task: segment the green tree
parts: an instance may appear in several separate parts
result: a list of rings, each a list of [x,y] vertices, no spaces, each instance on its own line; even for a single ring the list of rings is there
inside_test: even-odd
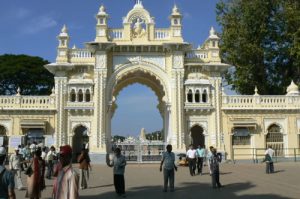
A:
[[[227,73],[225,77],[229,84],[233,84],[233,89],[242,94],[253,94],[254,86],[257,86],[260,94],[285,94],[286,87],[290,84],[291,79],[300,84],[300,0],[220,0],[216,7],[217,13],[217,19],[222,29],[220,47],[222,60],[227,63],[235,66],[235,70]]]
[[[22,95],[46,95],[50,94],[52,89],[54,85],[54,78],[52,74],[44,68],[44,65],[49,63],[49,62],[39,57],[34,57],[26,55],[19,55],[5,54],[0,56],[0,95],[11,95],[16,94],[17,88],[20,87]]]

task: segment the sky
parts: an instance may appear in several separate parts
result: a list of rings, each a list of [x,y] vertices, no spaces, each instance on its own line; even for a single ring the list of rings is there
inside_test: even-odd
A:
[[[51,62],[55,62],[56,50],[58,44],[57,37],[63,25],[66,24],[71,38],[70,47],[74,44],[79,48],[83,48],[85,42],[93,41],[95,37],[95,29],[96,21],[95,16],[102,3],[106,8],[106,12],[111,16],[108,23],[111,28],[122,28],[122,17],[126,16],[135,3],[135,0],[2,0],[0,4],[0,54],[25,54],[35,56],[39,56]],[[123,89],[117,97],[117,103],[118,107],[112,120],[112,133],[115,135],[136,135],[140,133],[141,128],[145,128],[146,132],[151,132],[162,129],[163,123],[162,119],[156,107],[158,103],[157,98],[153,91],[147,87],[139,84],[133,84]],[[167,28],[171,24],[168,18],[175,2],[183,15],[183,32],[184,40],[192,44],[196,47],[202,44],[208,36],[211,25],[218,31],[220,31],[216,18],[215,6],[218,0],[142,0],[144,6],[155,19],[156,28]]]

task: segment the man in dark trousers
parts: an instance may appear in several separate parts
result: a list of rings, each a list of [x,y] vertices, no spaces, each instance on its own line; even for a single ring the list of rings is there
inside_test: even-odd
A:
[[[175,155],[172,151],[172,145],[168,144],[166,148],[168,150],[162,154],[162,160],[160,166],[160,171],[162,171],[162,166],[164,165],[163,173],[164,175],[164,187],[163,192],[167,192],[168,182],[169,182],[170,187],[170,191],[173,192],[174,190],[174,168],[177,172],[177,168],[175,164]]]
[[[219,180],[219,162],[221,161],[219,156],[217,155],[217,151],[214,147],[211,152],[212,152],[212,155],[209,160],[211,172],[212,172],[212,187],[215,188],[221,188],[222,186]]]
[[[10,171],[5,168],[4,164],[6,157],[6,151],[4,147],[0,147],[0,198],[9,199],[16,199],[16,198],[14,190],[15,186],[14,179],[14,174]]]
[[[125,157],[121,154],[121,150],[120,148],[116,148],[115,151],[115,155],[110,165],[108,166],[113,167],[114,179],[114,184],[116,193],[120,196],[124,197],[124,198],[126,197],[125,192],[125,182],[124,175],[126,163]]]

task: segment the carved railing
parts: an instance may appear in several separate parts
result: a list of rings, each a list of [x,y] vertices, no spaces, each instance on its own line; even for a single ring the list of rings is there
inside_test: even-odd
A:
[[[94,103],[92,102],[72,102],[68,101],[66,107],[68,109],[93,109],[94,105]]]
[[[123,34],[123,29],[109,29],[109,33],[110,39],[114,40],[118,39],[122,39],[124,35]]]
[[[249,95],[241,96],[243,95],[239,95],[235,96],[223,96],[222,99],[222,109],[300,109],[300,96],[266,96],[268,95],[263,96],[257,95],[258,96]]]
[[[185,102],[184,107],[187,110],[194,110],[207,111],[211,111],[209,110],[213,109],[213,107],[211,103],[199,103]]]
[[[194,58],[198,59],[196,58],[203,59],[207,59],[208,57],[208,51],[206,50],[191,50],[193,51],[188,51],[186,54],[185,58],[190,59],[196,59]]]
[[[51,109],[55,109],[55,97],[53,96],[0,96],[0,109],[4,110],[17,109],[15,110],[22,109],[34,109],[32,110],[40,109],[44,110]]]
[[[70,59],[71,63],[94,63],[95,59],[94,55],[88,50],[86,49],[70,49],[69,54],[70,52]]]
[[[155,29],[154,36],[155,40],[166,40],[170,38],[170,30],[168,29]]]

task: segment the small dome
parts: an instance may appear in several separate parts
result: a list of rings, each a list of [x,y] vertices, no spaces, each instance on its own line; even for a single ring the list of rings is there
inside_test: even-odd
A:
[[[220,38],[216,35],[215,30],[212,26],[209,32],[209,38],[212,39],[218,39]]]
[[[102,5],[101,5],[98,12],[98,15],[107,15],[105,7]]]
[[[180,15],[180,12],[176,4],[175,4],[172,10],[172,15]]]
[[[61,33],[58,35],[61,37],[68,37],[68,30],[65,24],[61,30]]]
[[[291,83],[287,88],[287,95],[300,95],[299,88],[293,81],[293,79]]]

